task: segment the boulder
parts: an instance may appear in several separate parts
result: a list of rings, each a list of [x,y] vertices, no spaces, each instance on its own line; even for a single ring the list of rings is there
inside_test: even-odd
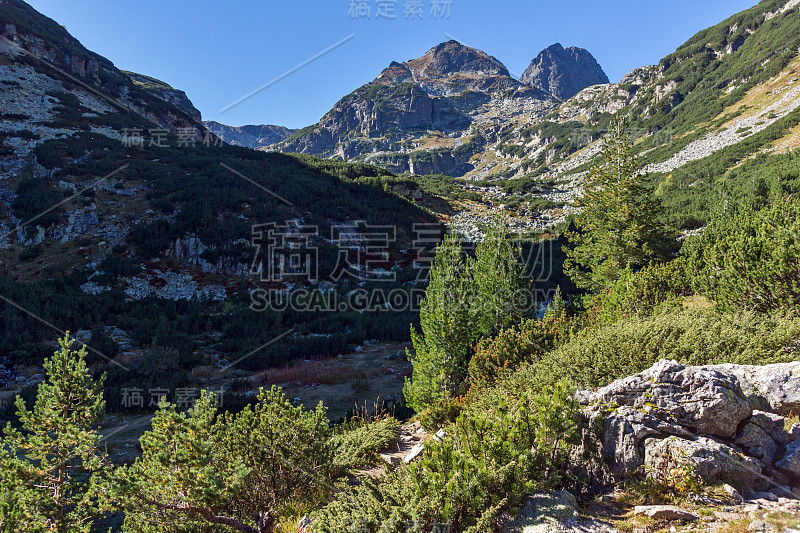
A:
[[[575,395],[591,428],[600,434],[586,437],[598,440],[600,454],[608,473],[624,478],[646,471],[666,473],[689,466],[705,481],[717,480],[734,482],[751,490],[762,490],[771,485],[791,485],[800,479],[800,425],[785,431],[785,414],[800,411],[800,362],[759,366],[737,365],[689,366],[663,359],[643,372],[617,381],[595,392],[581,391]]]
[[[544,492],[535,494],[528,499],[513,518],[504,515],[500,520],[500,533],[546,533],[579,532],[611,533],[617,531],[612,525],[599,520],[580,517],[576,499],[572,494],[566,491]]]
[[[745,396],[754,408],[760,410],[786,416],[792,413],[800,412],[800,361],[789,363],[783,363],[759,366],[725,364],[705,367],[733,377],[739,382]]]
[[[613,473],[625,476],[637,472],[644,462],[641,446],[644,440],[651,437],[673,435],[688,438],[699,434],[730,438],[735,436],[741,423],[750,417],[753,410],[735,379],[723,373],[703,367],[684,366],[674,361],[662,360],[646,371],[615,382],[586,397],[585,392],[581,400],[588,405],[585,411],[591,422],[602,421],[601,451]]]
[[[725,492],[734,500],[732,501],[739,503],[743,501],[743,498],[740,492],[734,487],[729,484],[725,483],[722,487]]]
[[[776,467],[800,478],[800,440],[795,440],[795,441],[787,445],[782,459],[781,459],[775,463]]]
[[[762,474],[763,466],[759,461],[743,454],[725,443],[706,437],[696,437],[691,440],[672,436],[664,439],[650,438],[645,443],[645,470],[665,482],[669,476],[694,475],[706,482],[721,481],[744,487],[766,490],[771,485]]]
[[[676,506],[668,505],[649,505],[645,506],[636,506],[634,510],[634,515],[644,515],[654,519],[694,521],[699,519],[699,516],[693,513]]]
[[[639,374],[618,381],[598,391],[597,398],[608,404],[626,405],[643,412],[642,422],[658,427],[676,426],[702,434],[724,437],[734,437],[740,423],[752,415],[753,410],[735,379],[730,376],[706,367],[685,366],[673,361],[662,360],[651,368]]]

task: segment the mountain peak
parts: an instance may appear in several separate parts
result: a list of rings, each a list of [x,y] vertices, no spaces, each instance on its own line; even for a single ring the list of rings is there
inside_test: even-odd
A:
[[[464,45],[453,39],[439,44],[431,49],[420,58],[410,61],[406,64],[414,71],[420,71],[427,76],[436,77],[448,76],[458,73],[509,76],[508,70],[499,60],[482,51]]]
[[[568,99],[587,87],[594,85],[609,83],[609,79],[595,59],[587,50],[576,47],[565,48],[558,42],[545,49],[533,60],[520,79],[521,82],[549,93],[561,99]]]

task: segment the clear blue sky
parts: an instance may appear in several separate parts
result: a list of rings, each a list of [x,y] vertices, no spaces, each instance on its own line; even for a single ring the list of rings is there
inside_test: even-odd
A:
[[[88,48],[110,59],[117,67],[153,76],[185,91],[206,119],[231,124],[276,124],[298,128],[317,122],[341,97],[375,78],[392,60],[403,61],[418,57],[451,35],[463,43],[483,50],[501,60],[512,73],[520,74],[542,49],[556,42],[589,49],[613,82],[635,67],[652,64],[675,49],[695,33],[755,4],[757,0],[674,0],[666,3],[644,0],[574,0],[570,2],[461,0],[451,0],[449,18],[431,16],[432,2],[448,3],[442,0],[353,0],[370,6],[370,17],[351,18],[350,0],[226,0],[140,0],[133,2],[106,0],[28,0],[33,7],[62,24]],[[220,110],[352,34],[353,39],[222,114]],[[397,19],[376,18],[380,3],[393,7]],[[422,18],[405,19],[406,10],[415,13],[417,4],[422,4]]]

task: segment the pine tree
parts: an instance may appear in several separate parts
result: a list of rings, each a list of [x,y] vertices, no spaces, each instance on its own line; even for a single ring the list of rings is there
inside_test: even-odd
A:
[[[105,404],[102,395],[102,379],[92,380],[86,365],[86,348],[73,349],[74,340],[67,335],[59,341],[60,349],[44,362],[46,381],[39,385],[33,409],[29,410],[19,397],[16,403],[21,428],[7,425],[0,455],[0,509],[3,532],[42,532],[71,533],[88,532],[96,521],[111,507],[107,496],[110,465],[107,456],[99,447],[101,437],[95,429],[103,417]]]
[[[481,337],[492,337],[504,329],[517,324],[527,312],[532,302],[529,280],[525,279],[521,260],[522,251],[519,242],[513,240],[511,235],[505,226],[498,222],[488,228],[484,240],[477,245],[475,261],[471,272],[476,295],[478,326]]]
[[[454,235],[447,236],[437,250],[429,281],[420,311],[421,332],[412,328],[411,335],[415,353],[408,356],[413,366],[412,380],[406,380],[404,391],[407,403],[420,412],[437,402],[444,401],[463,393],[468,385],[468,366],[476,344],[483,338],[496,335],[503,329],[516,325],[528,312],[532,298],[529,283],[523,276],[523,269],[520,263],[521,251],[505,227],[496,222],[487,232],[484,240],[477,244],[475,259],[465,259],[462,253],[460,239]]]
[[[140,440],[143,454],[132,466],[120,468],[115,474],[126,510],[125,531],[147,532],[154,531],[177,531],[176,524],[181,521],[188,531],[198,530],[206,523],[237,525],[239,530],[259,533],[257,528],[240,529],[247,526],[234,516],[225,514],[230,494],[239,491],[249,471],[240,458],[231,457],[222,449],[219,426],[215,421],[217,414],[217,402],[215,396],[203,393],[189,412],[180,412],[172,405],[163,402],[152,421],[152,429],[144,434]]]
[[[162,404],[152,422],[152,429],[141,438],[142,456],[130,467],[119,469],[117,477],[126,505],[125,531],[137,532],[194,531],[236,531],[244,533],[270,533],[280,526],[280,520],[288,508],[307,508],[318,502],[327,487],[332,462],[329,425],[323,405],[312,411],[292,406],[279,388],[260,392],[257,406],[248,406],[236,415],[219,413],[215,395],[204,393],[188,412],[178,412],[173,405]]]
[[[471,279],[471,262],[465,260],[462,253],[460,238],[456,235],[447,235],[439,246],[431,269],[429,282],[420,310],[420,333],[413,326],[410,331],[415,353],[407,353],[413,367],[413,380],[406,379],[404,394],[408,404],[419,412],[438,400],[449,398],[457,394],[460,386],[467,374],[467,367],[471,349],[480,338],[476,320],[476,310],[474,304],[476,292]]]
[[[593,168],[582,195],[574,204],[581,210],[575,219],[579,231],[568,234],[572,247],[565,247],[566,254],[565,271],[578,287],[595,291],[602,290],[618,279],[626,267],[639,268],[654,260],[663,258],[666,253],[668,238],[666,230],[658,221],[662,208],[659,201],[651,198],[644,185],[646,175],[642,173],[632,152],[622,119],[618,117],[613,120],[608,134],[604,140],[601,163]]]

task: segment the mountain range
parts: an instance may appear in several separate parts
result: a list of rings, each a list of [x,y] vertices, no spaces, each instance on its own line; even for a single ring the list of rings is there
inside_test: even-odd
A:
[[[546,87],[512,78],[507,69],[498,59],[452,40],[436,46],[419,58],[402,63],[393,62],[372,82],[346,96],[317,124],[297,132],[281,143],[263,149],[305,153],[348,160],[358,160],[380,165],[395,172],[406,172],[419,175],[433,173],[461,176],[469,174],[476,166],[469,160],[496,139],[496,132],[512,119],[538,117],[557,104],[558,95],[607,81],[607,77],[588,51],[572,47],[574,53],[594,64],[596,70],[589,72],[576,61],[556,61],[543,66],[553,82]]]

